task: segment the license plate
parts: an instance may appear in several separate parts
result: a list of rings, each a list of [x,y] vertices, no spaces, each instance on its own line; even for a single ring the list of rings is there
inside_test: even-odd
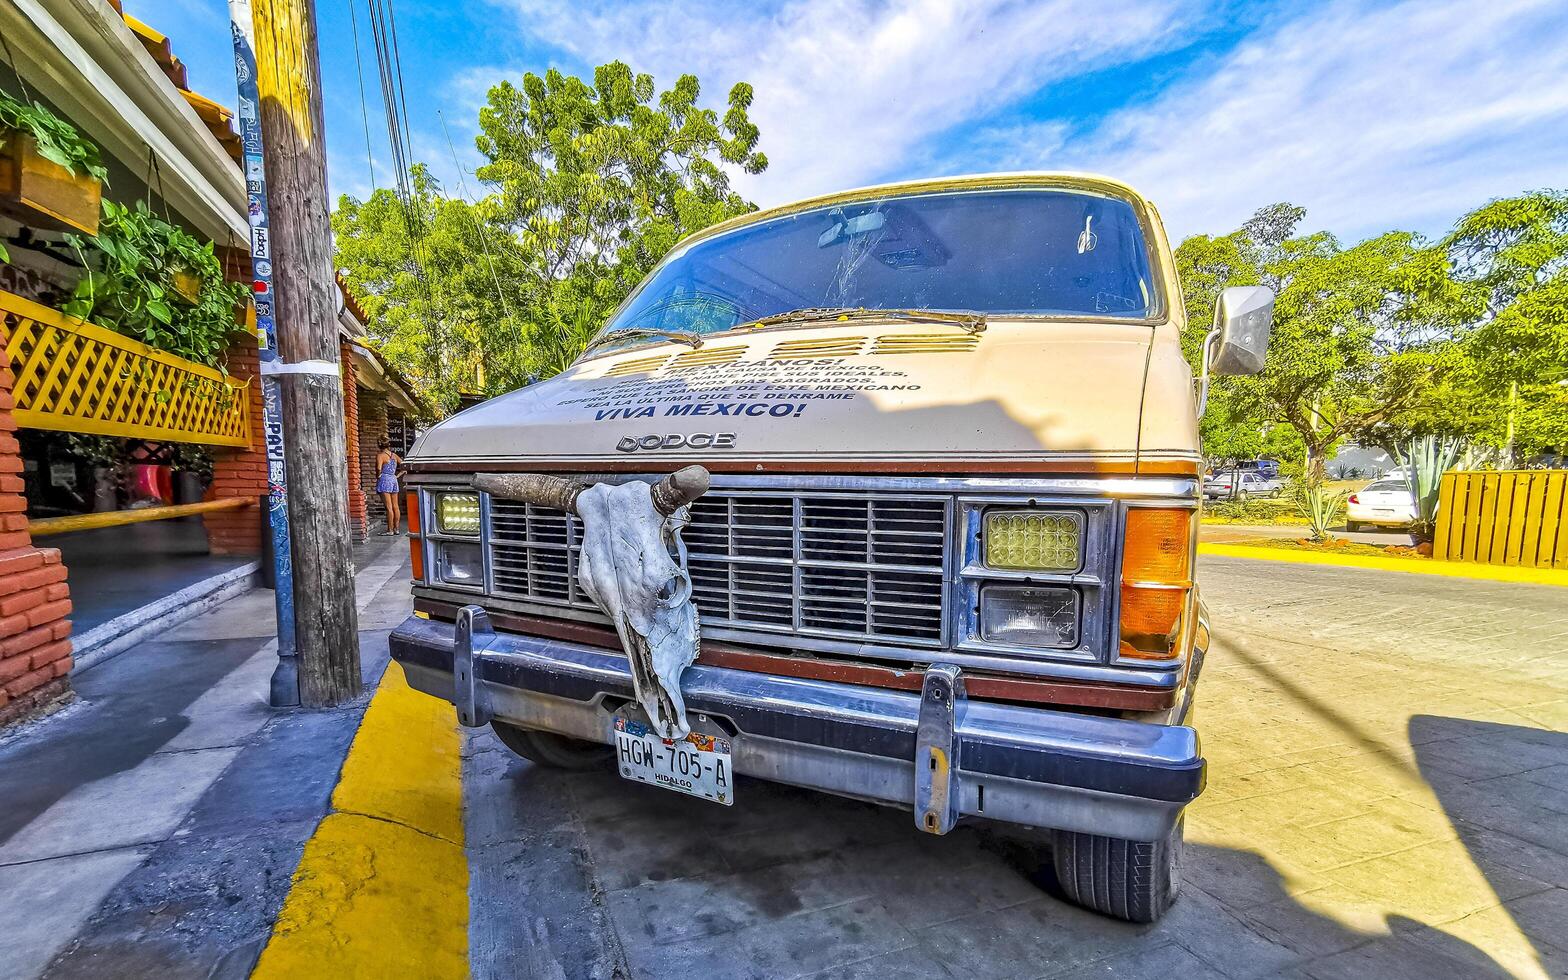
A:
[[[679,741],[663,740],[644,723],[624,717],[616,717],[614,729],[618,769],[622,777],[727,805],[733,805],[734,775],[731,765],[731,743],[725,738],[694,732]]]

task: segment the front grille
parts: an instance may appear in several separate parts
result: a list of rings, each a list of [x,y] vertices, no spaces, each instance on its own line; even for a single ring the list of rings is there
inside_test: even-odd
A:
[[[577,519],[562,512],[515,501],[490,498],[491,573],[495,593],[551,603],[594,606],[576,585],[575,570],[580,544],[581,524]]]
[[[684,531],[695,601],[704,625],[898,644],[939,645],[945,640],[944,552],[950,520],[950,498],[842,492],[782,492],[713,490],[692,505],[692,522]],[[591,609],[595,608],[574,582],[582,526],[575,518],[512,501],[490,501],[492,575],[494,594]]]

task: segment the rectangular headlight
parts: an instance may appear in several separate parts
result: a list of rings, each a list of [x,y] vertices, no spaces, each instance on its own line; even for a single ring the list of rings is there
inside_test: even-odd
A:
[[[451,542],[436,542],[437,577],[440,581],[448,584],[478,587],[483,584],[482,560],[479,545]]]
[[[980,592],[980,629],[984,640],[1023,646],[1063,649],[1077,647],[1079,635],[1078,597],[1075,589],[1003,585],[987,585]]]
[[[1083,533],[1083,517],[1075,512],[1028,510],[988,510],[984,520],[984,561],[987,566],[1002,569],[1071,572],[1079,568]]]
[[[471,493],[441,493],[436,496],[435,512],[438,530],[442,533],[455,534],[478,534],[480,529],[480,508],[478,495]]]

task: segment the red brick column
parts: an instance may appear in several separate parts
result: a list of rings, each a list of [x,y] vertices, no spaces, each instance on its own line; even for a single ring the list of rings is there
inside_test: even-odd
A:
[[[250,398],[251,446],[246,448],[213,447],[214,476],[207,492],[207,499],[238,497],[256,500],[268,492],[267,467],[264,443],[264,414],[259,364],[259,354],[254,336],[248,334],[238,337],[227,353],[228,372],[236,380],[250,385],[237,396]],[[204,515],[211,549],[214,554],[237,555],[259,555],[262,551],[261,531],[263,515],[259,506]]]
[[[34,547],[29,533],[19,445],[15,437],[14,401],[11,393],[15,378],[8,364],[0,368],[0,727],[13,722],[68,694],[72,661],[69,619],[71,608],[66,568],[61,562],[59,549]],[[8,341],[8,331],[0,324],[0,348]]]
[[[378,477],[376,459],[379,454],[379,441],[387,435],[387,403],[384,395],[366,389],[359,403],[358,443],[360,448],[359,483],[366,495],[368,519],[384,528],[386,513],[379,494],[373,491]]]
[[[366,493],[361,478],[360,444],[357,375],[350,343],[344,342],[340,345],[340,361],[343,373],[344,424],[347,450],[346,455],[349,523],[351,534],[361,540],[367,539],[369,532]]]

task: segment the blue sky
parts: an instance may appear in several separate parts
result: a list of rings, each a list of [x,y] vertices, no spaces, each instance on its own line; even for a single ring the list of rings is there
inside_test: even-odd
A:
[[[1284,199],[1308,207],[1308,224],[1352,239],[1397,227],[1438,235],[1463,211],[1490,198],[1568,182],[1568,9],[1560,0],[1405,0],[1401,2],[1191,2],[1187,0],[748,0],[394,0],[415,153],[455,192],[483,193],[472,176],[477,111],[494,82],[554,66],[579,75],[618,57],[667,86],[682,71],[698,74],[708,104],[718,106],[734,81],[749,81],[757,89],[752,114],[771,165],[762,175],[737,177],[742,192],[762,206],[889,179],[1010,169],[1088,169],[1129,180],[1157,202],[1174,236],[1229,231],[1259,206]],[[318,0],[332,190],[363,196],[374,184],[388,185],[391,171],[364,4],[356,3],[371,142],[368,155],[349,0]],[[127,10],[169,35],[197,91],[231,105],[234,89],[225,0],[125,0]]]

